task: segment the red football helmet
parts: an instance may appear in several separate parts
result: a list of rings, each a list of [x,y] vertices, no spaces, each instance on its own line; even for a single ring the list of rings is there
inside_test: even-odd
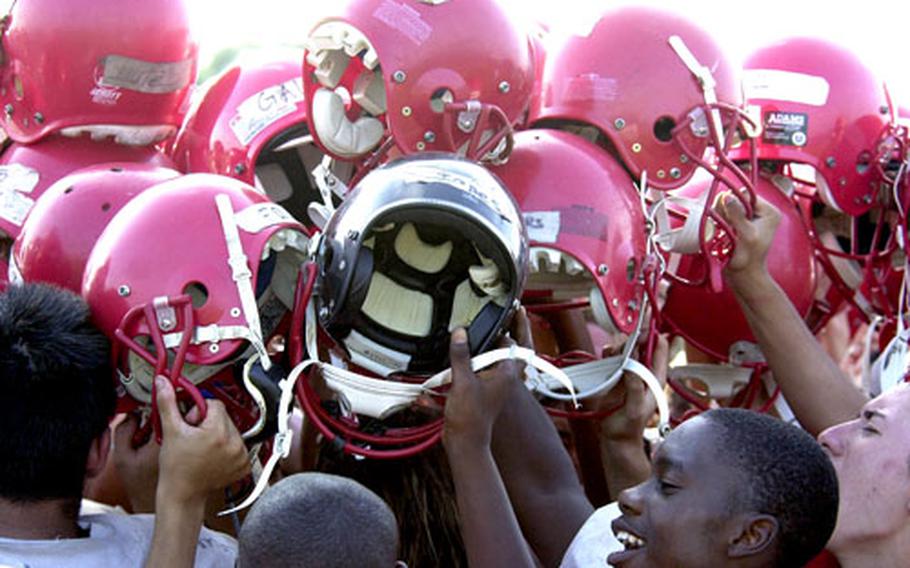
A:
[[[892,109],[884,84],[853,53],[828,41],[815,38],[793,38],[758,49],[745,60],[743,85],[748,104],[760,110],[762,131],[755,141],[757,159],[806,164],[814,168],[818,195],[825,204],[849,215],[858,216],[870,210],[876,203],[880,190],[879,165],[883,158],[881,145],[889,134]]]
[[[152,147],[129,147],[107,141],[97,142],[84,137],[74,139],[52,136],[35,144],[29,145],[13,143],[0,156],[0,256],[4,265],[8,262],[10,247],[20,232],[23,223],[36,200],[55,182],[73,171],[92,165],[111,161],[141,163],[153,166],[171,167],[171,161]],[[7,266],[2,266],[0,277],[4,283],[7,278]]]
[[[716,158],[727,168],[733,167],[725,158],[725,150],[742,116],[737,107],[741,104],[740,88],[735,69],[709,34],[681,16],[653,8],[623,7],[604,12],[587,36],[571,36],[560,46],[551,48],[545,66],[542,95],[531,110],[531,124],[572,130],[600,143],[615,153],[637,180],[646,173],[648,186],[663,190],[678,188],[687,182],[699,166],[708,167],[705,158],[707,148],[712,147]]]
[[[12,257],[13,269],[25,282],[48,282],[80,294],[84,269],[93,246],[103,230],[114,216],[126,203],[151,186],[178,177],[179,173],[172,169],[147,164],[121,163],[108,163],[81,169],[58,180],[35,203],[15,241]]]
[[[92,310],[95,323],[111,338],[121,412],[152,405],[151,423],[155,424],[153,375],[165,375],[203,411],[203,391],[222,399],[245,439],[261,434],[271,413],[261,394],[251,361],[266,372],[274,368],[264,345],[294,304],[299,267],[305,259],[306,237],[301,226],[288,213],[246,184],[230,178],[206,174],[189,174],[151,187],[125,205],[104,230],[88,258],[81,291]]]
[[[630,176],[616,160],[591,143],[569,133],[551,130],[529,130],[515,134],[515,147],[507,162],[490,168],[503,181],[521,208],[529,236],[531,273],[526,287],[525,300],[529,311],[549,311],[589,306],[588,316],[610,334],[628,336],[622,356],[595,361],[596,354],[565,353],[557,360],[575,385],[579,400],[604,392],[620,379],[649,311],[646,305],[655,295],[659,264],[652,252],[642,201]],[[544,383],[537,383],[537,389],[553,399],[570,400],[568,395],[556,393]]]
[[[171,155],[179,167],[188,172],[214,173],[234,177],[259,188],[271,199],[284,207],[298,219],[309,225],[307,206],[312,202],[323,203],[313,172],[325,155],[312,142],[307,125],[299,58],[286,57],[231,67],[206,85],[204,92],[195,100],[178,135]],[[351,178],[352,164],[337,162],[332,163],[332,172],[344,183]]]
[[[728,288],[715,292],[705,287],[693,287],[671,281],[660,317],[668,330],[683,337],[701,351],[720,361],[736,360],[736,351],[745,342],[754,343],[755,339],[734,295]],[[806,317],[813,302],[815,287],[815,271],[812,245],[804,230],[800,212],[786,193],[790,186],[781,175],[778,187],[770,177],[759,176],[755,187],[758,195],[767,200],[781,212],[781,218],[767,258],[768,269],[800,314]],[[679,265],[674,272],[682,278],[693,279],[706,270],[702,257],[694,255],[680,255]],[[708,182],[696,182],[681,189],[679,193],[695,199],[708,189]]]
[[[343,159],[353,160],[387,147],[390,138],[404,154],[430,150],[454,152],[475,159],[507,155],[510,129],[524,120],[534,80],[529,37],[515,26],[495,0],[350,0],[332,16],[324,19],[314,27],[307,40],[303,80],[310,128],[316,141],[330,154]]]
[[[2,44],[3,55],[0,73],[0,100],[5,116],[3,127],[14,141],[30,144],[55,131],[73,134],[88,131],[97,137],[113,136],[120,142],[137,145],[154,143],[176,132],[182,120],[185,103],[196,76],[197,46],[191,35],[184,0],[31,0],[14,3],[3,21]]]

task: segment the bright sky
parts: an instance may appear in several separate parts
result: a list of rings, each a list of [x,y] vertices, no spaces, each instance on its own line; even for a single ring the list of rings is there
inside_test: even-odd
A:
[[[906,0],[864,0],[841,3],[828,0],[760,0],[749,2],[737,0],[559,0],[544,2],[537,0],[500,0],[506,4],[549,24],[554,29],[570,29],[590,22],[603,7],[634,3],[680,10],[712,34],[725,48],[732,59],[738,62],[754,49],[780,38],[797,35],[812,35],[827,38],[853,50],[887,81],[896,100],[910,107],[910,3]],[[234,44],[254,44],[269,45],[302,43],[311,25],[338,0],[187,0],[195,17],[204,61],[221,48]]]

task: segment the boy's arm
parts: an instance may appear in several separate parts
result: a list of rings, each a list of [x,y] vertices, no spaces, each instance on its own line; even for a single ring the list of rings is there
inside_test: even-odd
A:
[[[209,400],[205,420],[194,426],[188,423],[178,409],[175,394],[170,382],[159,377],[156,381],[157,403],[162,425],[162,444],[159,457],[159,476],[156,494],[156,513],[154,533],[145,566],[174,568],[194,566],[197,544],[205,513],[206,496],[211,492],[225,487],[247,475],[250,468],[244,443],[220,401]],[[188,419],[197,411],[192,409]]]
[[[594,510],[580,483],[571,461],[551,420],[517,375],[508,385],[508,393],[494,424],[491,447],[497,466],[526,539],[544,566],[558,566],[575,535]],[[513,336],[519,344],[528,347],[532,345],[529,322],[523,310],[518,310],[513,327]]]
[[[454,480],[460,523],[469,565],[473,567],[534,566],[534,562],[520,529],[490,450],[490,440],[493,421],[509,390],[508,383],[516,381],[518,367],[511,360],[500,364],[477,377],[471,369],[470,355],[464,330],[459,329],[453,332],[450,353],[452,384],[446,400],[444,442]]]
[[[737,199],[729,195],[721,203],[719,211],[736,232],[736,247],[734,256],[725,271],[726,280],[732,289],[756,338],[776,381],[798,420],[807,431],[815,436],[829,426],[853,419],[867,400],[861,391],[855,387],[817,341],[787,297],[768,272],[766,264],[766,256],[780,218],[779,212],[768,202],[759,198],[752,220],[747,219]]]

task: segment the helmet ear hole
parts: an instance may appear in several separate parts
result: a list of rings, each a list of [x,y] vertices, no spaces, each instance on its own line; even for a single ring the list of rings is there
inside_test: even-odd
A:
[[[204,306],[207,302],[209,297],[209,293],[206,287],[201,282],[195,281],[187,284],[183,289],[183,293],[190,296],[194,308],[198,309]]]
[[[863,175],[867,173],[871,165],[872,159],[871,154],[867,151],[863,151],[857,158],[856,166],[856,170],[859,175]]]
[[[655,121],[653,128],[653,134],[660,142],[671,142],[673,135],[673,131],[676,126],[676,122],[671,116],[662,116]]]
[[[445,105],[454,102],[454,94],[449,88],[440,88],[433,93],[430,99],[430,108],[437,113],[441,113],[445,111]]]

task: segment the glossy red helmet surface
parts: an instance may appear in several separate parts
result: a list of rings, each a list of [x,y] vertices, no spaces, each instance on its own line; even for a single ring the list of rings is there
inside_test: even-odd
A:
[[[85,137],[72,139],[58,136],[52,136],[35,144],[27,145],[12,143],[0,156],[0,240],[3,244],[2,263],[6,265],[11,244],[19,234],[23,223],[38,198],[56,181],[75,170],[96,164],[113,161],[139,163],[156,166],[169,167],[172,161],[152,147],[130,147],[107,141],[96,142]],[[7,279],[7,267],[2,267],[0,277],[4,283]]]
[[[643,305],[644,289],[641,276],[645,259],[647,233],[641,203],[632,180],[620,164],[593,144],[569,133],[551,130],[530,130],[516,134],[514,150],[506,164],[490,168],[503,181],[518,203],[528,229],[531,252],[531,272],[526,289],[537,295],[544,291],[551,300],[591,299],[595,319],[610,331],[632,332]]]
[[[297,275],[306,241],[302,227],[289,214],[247,185],[231,178],[206,174],[189,174],[151,187],[125,205],[104,230],[88,259],[81,290],[100,329],[112,338],[122,410],[152,402],[152,376],[163,373],[201,404],[200,386],[226,366],[254,355],[266,358],[264,343],[293,306]]]
[[[303,78],[307,102],[307,118],[316,141],[329,153],[342,159],[356,159],[378,149],[389,136],[404,154],[427,150],[456,152],[471,158],[482,158],[491,152],[502,153],[500,147],[512,126],[524,120],[534,79],[528,35],[517,28],[495,0],[350,0],[314,27],[307,41]]]
[[[660,317],[669,330],[682,336],[695,347],[721,361],[728,361],[732,351],[739,342],[756,342],[732,292],[727,287],[717,293],[706,287],[694,287],[675,282],[670,285]],[[755,187],[758,194],[777,208],[781,216],[767,259],[768,270],[784,291],[799,313],[806,317],[812,305],[815,288],[815,271],[812,245],[804,230],[800,212],[789,197],[773,182],[764,176],[759,176]],[[687,279],[696,279],[706,270],[702,257],[693,255],[681,255],[679,267],[674,272]],[[696,182],[681,189],[680,194],[695,198],[708,189],[708,183]]]
[[[191,34],[184,0],[28,0],[14,3],[5,23],[2,39],[3,58],[0,76],[0,100],[5,116],[3,127],[11,138],[17,142],[30,143],[60,129],[77,130],[92,126],[98,134],[105,132],[141,146],[176,132],[182,120],[185,102],[196,77],[197,46]],[[123,129],[105,127],[147,127],[144,132],[134,128],[128,136]]]
[[[658,9],[642,7],[624,7],[605,11],[587,35],[570,37],[560,46],[553,46],[548,53],[543,80],[543,93],[531,110],[531,124],[575,129],[589,127],[596,129],[589,137],[603,137],[637,180],[646,172],[649,186],[664,190],[680,187],[690,179],[710,144],[722,156],[723,137],[714,138],[712,126],[722,122],[726,131],[738,118],[735,110],[712,105],[712,99],[731,108],[741,103],[740,88],[735,70],[713,39],[698,26],[682,17]],[[713,82],[712,94],[704,91],[696,72],[700,73],[708,87]]]
[[[793,38],[761,48],[748,56],[744,64],[744,88],[748,105],[760,108],[762,131],[756,142],[757,159],[807,164],[815,168],[818,194],[825,204],[852,216],[861,215],[873,207],[878,196],[881,144],[887,135],[892,110],[883,82],[853,53],[829,41],[812,38]]]
[[[178,177],[179,173],[175,170],[153,165],[120,162],[96,165],[81,169],[58,180],[36,202],[25,222],[13,248],[12,261],[24,282],[47,282],[80,294],[84,268],[95,242],[115,214],[129,201],[151,186]]]
[[[203,93],[195,100],[179,133],[171,154],[180,168],[187,172],[214,173],[235,178],[255,186],[305,224],[310,224],[306,209],[309,203],[322,200],[312,172],[319,165],[325,154],[312,142],[307,124],[299,58],[284,57],[252,62],[231,67],[207,84]],[[334,163],[331,171],[346,183],[352,175],[352,164]]]

